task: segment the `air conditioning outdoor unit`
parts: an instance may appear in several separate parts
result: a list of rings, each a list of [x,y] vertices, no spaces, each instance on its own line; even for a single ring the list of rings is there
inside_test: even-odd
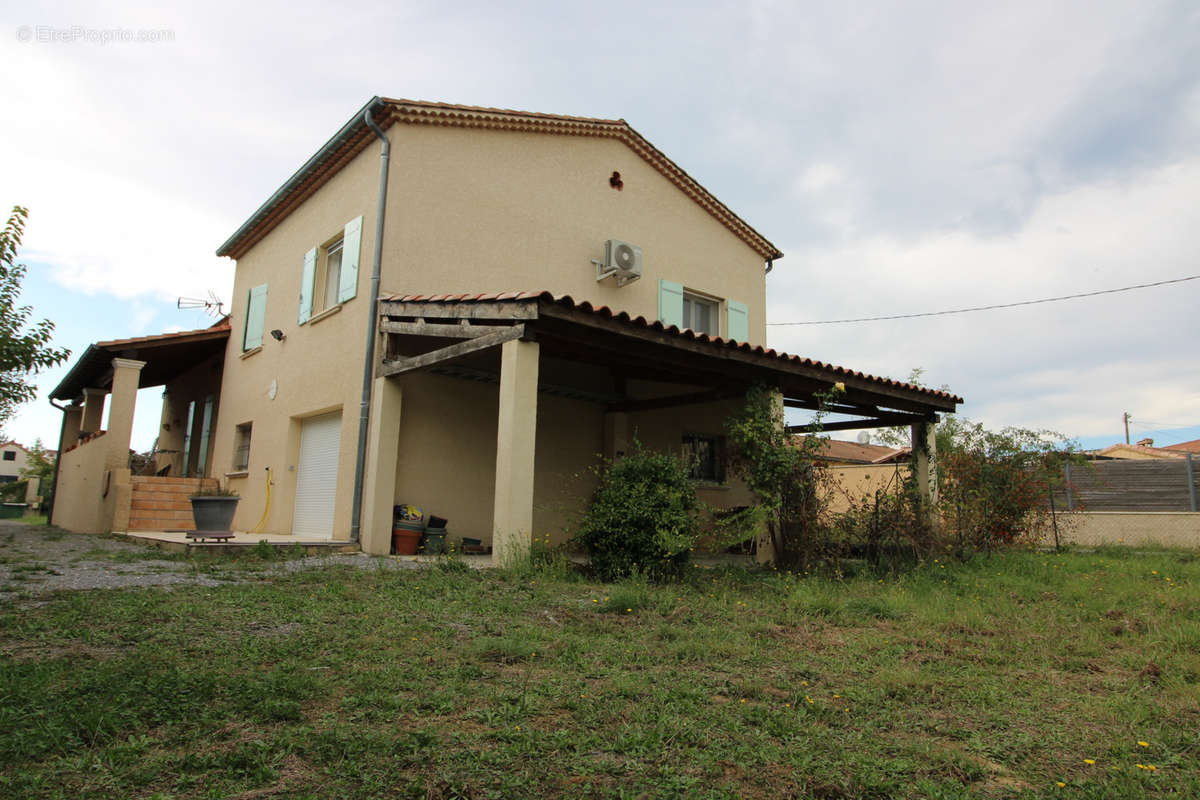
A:
[[[610,277],[615,277],[619,286],[623,286],[642,277],[642,251],[640,247],[620,240],[610,239],[605,242],[605,256],[603,260],[593,259],[592,261],[596,266],[596,280],[600,281]]]

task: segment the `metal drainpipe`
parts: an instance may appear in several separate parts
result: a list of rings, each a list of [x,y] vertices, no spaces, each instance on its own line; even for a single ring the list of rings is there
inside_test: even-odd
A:
[[[773,269],[773,264],[774,258],[770,259],[767,259],[766,263],[765,274],[769,274]]]
[[[62,413],[62,421],[60,425],[60,436],[58,444],[51,490],[51,504],[47,511],[47,525],[51,525],[53,521],[53,514],[57,499],[57,484],[63,449],[64,449],[63,436],[65,432],[66,414],[68,408],[65,406],[60,406],[54,402],[53,398],[47,398],[48,402]]]
[[[380,177],[377,211],[377,221],[371,279],[368,327],[363,375],[355,469],[350,540],[357,543],[360,539],[361,514],[368,429],[374,366],[383,240],[387,195],[390,152],[390,143],[385,134],[374,121],[369,107],[364,113],[363,119],[366,125],[382,143]]]

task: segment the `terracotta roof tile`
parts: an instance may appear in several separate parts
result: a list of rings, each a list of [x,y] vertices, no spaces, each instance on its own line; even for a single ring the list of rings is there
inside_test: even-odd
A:
[[[214,334],[229,336],[230,325],[227,318],[208,328],[115,340],[97,342],[96,346],[102,348],[111,348],[158,343],[169,343],[177,340],[203,336],[208,337]]]
[[[1184,453],[1177,450],[1133,444],[1118,443],[1098,450],[1087,451],[1090,455],[1104,457],[1121,458],[1120,453],[1133,453],[1155,458],[1184,458]]]
[[[672,325],[668,326],[657,320],[651,321],[642,316],[633,317],[624,311],[614,311],[606,306],[596,306],[587,301],[576,301],[569,295],[556,295],[547,291],[526,291],[479,294],[407,294],[401,293],[381,294],[380,302],[397,302],[452,303],[520,301],[529,300],[550,303],[643,328],[666,332],[685,339],[710,343],[787,362],[828,370],[839,376],[853,377],[891,387],[952,401],[960,405],[964,399],[950,393],[849,369],[835,365],[735,340],[699,333]]]

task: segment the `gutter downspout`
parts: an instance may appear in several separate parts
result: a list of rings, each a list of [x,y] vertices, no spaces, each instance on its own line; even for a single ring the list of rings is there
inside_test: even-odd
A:
[[[369,305],[370,313],[367,329],[366,352],[364,361],[359,425],[357,443],[350,537],[350,542],[360,542],[360,534],[366,452],[375,355],[381,273],[381,266],[390,156],[390,142],[384,132],[375,122],[368,106],[363,115],[364,123],[382,143],[376,229],[372,269]]]
[[[55,408],[62,412],[62,421],[60,425],[60,434],[55,461],[54,471],[51,488],[51,503],[47,511],[47,525],[53,524],[53,515],[58,496],[57,493],[57,485],[63,449],[64,449],[63,438],[65,432],[65,428],[67,407],[56,404],[52,398],[47,398],[48,402]]]
[[[765,274],[769,274],[773,269],[774,263],[774,258],[769,258],[766,262]]]

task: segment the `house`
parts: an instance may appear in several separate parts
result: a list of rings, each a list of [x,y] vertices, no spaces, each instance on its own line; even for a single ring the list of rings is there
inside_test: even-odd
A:
[[[1176,452],[1191,453],[1200,457],[1200,439],[1198,439],[1165,446],[1164,449],[1170,450]]]
[[[1186,458],[1186,452],[1178,447],[1172,448],[1154,447],[1154,440],[1147,438],[1138,441],[1134,444],[1118,443],[1098,450],[1086,451],[1087,457],[1092,460],[1110,460],[1114,459],[1133,460],[1179,459]]]
[[[29,450],[20,444],[11,440],[0,443],[0,483],[10,483],[19,480],[22,472],[28,465]]]
[[[593,488],[598,457],[618,458],[634,445],[702,454],[718,452],[725,420],[754,383],[777,388],[786,407],[815,408],[817,394],[843,383],[839,429],[911,424],[919,445],[915,467],[928,489],[931,421],[962,402],[952,395],[777,352],[766,347],[766,278],[783,253],[625,122],[373,97],[217,250],[237,262],[231,314],[222,328],[94,344],[52,395],[65,405],[62,473],[74,487],[70,506],[103,497],[104,508],[78,522],[96,530],[165,523],[149,496],[171,482],[221,479],[242,496],[234,528],[354,542],[370,553],[388,552],[393,504],[410,503],[449,520],[451,533],[491,542],[499,559],[526,548],[534,531],[561,542]],[[165,385],[160,475],[132,476],[126,460],[135,389]],[[748,503],[746,488],[720,474],[716,459],[699,459],[702,499],[719,507]],[[110,429],[97,437],[103,402],[112,405]]]
[[[859,465],[885,463],[890,463],[900,460],[906,460],[909,453],[908,448],[898,448],[861,442],[854,442],[824,438],[819,443],[815,456],[823,461],[839,465]],[[797,436],[797,441],[806,437]]]

